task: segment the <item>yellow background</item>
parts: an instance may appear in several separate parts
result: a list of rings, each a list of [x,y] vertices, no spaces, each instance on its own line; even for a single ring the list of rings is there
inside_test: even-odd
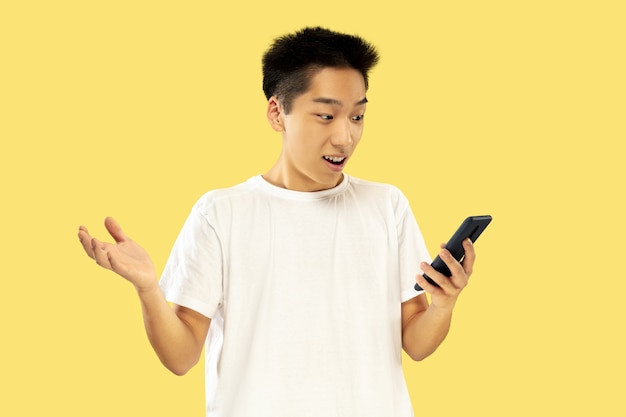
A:
[[[279,137],[266,125],[259,59],[273,37],[310,24],[363,35],[378,45],[383,59],[372,75],[365,135],[348,173],[398,185],[409,198],[433,254],[466,215],[491,213],[495,220],[476,245],[479,257],[474,275],[457,308],[451,335],[435,355],[420,363],[406,363],[405,368],[417,416],[486,416],[625,415],[624,269],[624,152],[626,103],[625,12],[622,1],[571,1],[293,2],[202,2],[122,1],[94,2],[61,0],[5,2],[0,5],[1,277],[0,415],[7,416],[202,416],[204,404],[202,367],[179,379],[162,368],[144,336],[138,301],[130,284],[98,268],[83,254],[75,235],[80,223],[103,239],[102,219],[113,214],[129,234],[149,250],[159,271],[193,202],[208,189],[233,185],[267,169],[280,151]]]

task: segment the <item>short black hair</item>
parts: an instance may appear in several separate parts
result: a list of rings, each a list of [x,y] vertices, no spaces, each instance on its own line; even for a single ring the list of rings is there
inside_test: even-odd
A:
[[[366,90],[368,86],[368,71],[379,62],[379,55],[374,46],[358,36],[341,33],[320,27],[307,27],[294,33],[285,35],[275,39],[272,45],[265,53],[262,60],[263,74],[263,91],[268,100],[273,96],[277,96],[281,102],[286,113],[290,112],[293,101],[297,96],[307,91],[310,86],[310,81],[314,74],[325,67],[344,68],[352,68],[360,72],[364,78]]]

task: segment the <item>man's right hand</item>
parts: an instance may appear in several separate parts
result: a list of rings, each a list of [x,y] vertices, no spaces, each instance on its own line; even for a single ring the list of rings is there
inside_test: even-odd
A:
[[[155,270],[151,259],[147,252],[140,246],[127,236],[123,232],[119,224],[111,217],[105,218],[105,226],[115,241],[115,243],[102,242],[91,236],[86,227],[80,225],[78,237],[84,249],[88,256],[95,260],[97,264],[107,269],[111,270],[133,283],[138,291],[154,288],[158,283]]]
[[[153,264],[147,252],[124,233],[118,223],[108,216],[105,220],[105,226],[116,243],[106,243],[93,238],[84,226],[80,226],[78,236],[85,252],[101,266],[117,273],[135,285],[141,302],[147,336],[159,358],[169,370],[178,375],[183,375],[197,363],[200,358],[211,320],[196,311],[178,305],[170,306],[160,288]]]

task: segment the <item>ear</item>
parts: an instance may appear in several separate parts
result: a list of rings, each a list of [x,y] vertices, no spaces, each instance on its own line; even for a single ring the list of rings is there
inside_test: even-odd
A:
[[[281,104],[276,96],[272,96],[268,101],[267,114],[266,114],[268,121],[270,125],[275,131],[280,132],[284,132],[284,125],[282,117],[283,113]]]

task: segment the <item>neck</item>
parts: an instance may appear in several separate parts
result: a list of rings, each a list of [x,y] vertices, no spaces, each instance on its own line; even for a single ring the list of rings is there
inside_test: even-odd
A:
[[[290,169],[285,169],[279,160],[274,166],[263,175],[264,179],[271,184],[278,187],[294,191],[309,192],[321,191],[333,188],[339,185],[343,179],[343,174],[339,174],[336,178],[333,178],[330,182],[326,183],[319,182],[301,172]]]

